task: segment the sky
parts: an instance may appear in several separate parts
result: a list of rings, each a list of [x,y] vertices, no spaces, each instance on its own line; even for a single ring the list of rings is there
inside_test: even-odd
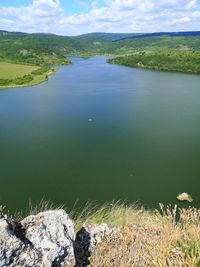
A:
[[[27,32],[31,33],[36,32],[43,32],[64,35],[79,35],[85,33],[96,32],[134,33],[145,32],[176,31],[193,31],[200,30],[200,0],[98,0],[94,1],[88,0],[0,0],[0,30]]]

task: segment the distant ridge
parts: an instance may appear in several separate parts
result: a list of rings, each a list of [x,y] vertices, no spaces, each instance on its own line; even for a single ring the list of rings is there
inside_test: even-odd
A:
[[[134,39],[150,37],[169,36],[167,37],[179,37],[196,36],[200,36],[200,31],[187,31],[185,32],[157,32],[153,33],[137,34],[132,36],[128,36],[113,40],[113,42],[117,42],[122,41],[129,39]]]
[[[21,35],[25,35],[29,33],[17,32],[12,32],[4,30],[0,30],[0,35],[11,35],[16,36],[19,35],[17,36]]]
[[[130,39],[135,39],[153,37],[160,37],[164,36],[171,37],[185,37],[200,36],[200,31],[194,31],[174,32],[165,32],[145,33],[115,33],[97,32],[93,32],[80,35],[76,36],[68,36],[60,35],[49,33],[34,33],[16,32],[12,32],[4,30],[0,30],[0,35],[34,35],[53,36],[58,36],[75,38],[77,37],[82,38],[100,38],[107,41],[116,42],[122,41]]]

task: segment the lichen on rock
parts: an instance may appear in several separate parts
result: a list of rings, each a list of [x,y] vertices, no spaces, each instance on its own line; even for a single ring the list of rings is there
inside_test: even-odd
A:
[[[74,266],[75,262],[74,249],[73,250],[75,235],[75,224],[63,210],[57,210],[53,211],[49,211],[40,213],[36,215],[29,216],[19,223],[17,223],[10,219],[5,215],[0,215],[0,267],[4,267],[8,266],[13,267],[28,266],[26,267],[59,266]]]
[[[41,256],[37,250],[32,246],[31,242],[30,242],[25,239],[24,240],[23,232],[23,230],[21,234],[19,233],[20,225],[11,220],[5,215],[0,215],[0,267],[4,267],[8,266],[10,267],[21,266],[38,267],[42,265]]]
[[[61,263],[65,263],[65,265],[74,264],[74,257],[73,242],[75,238],[75,224],[63,210],[51,211],[49,211],[40,213],[34,216],[30,216],[24,219],[21,223],[26,233],[26,237],[33,245],[42,255],[42,260],[45,266],[56,266]]]

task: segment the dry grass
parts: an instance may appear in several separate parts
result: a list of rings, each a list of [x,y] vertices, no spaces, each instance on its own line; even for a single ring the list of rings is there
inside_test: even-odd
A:
[[[90,260],[90,267],[117,267],[154,266],[162,267],[166,266],[181,267],[191,267],[200,266],[200,210],[191,207],[187,209],[169,206],[165,207],[161,204],[159,210],[151,211],[147,211],[134,205],[127,205],[119,203],[108,204],[98,208],[87,207],[76,219],[79,225],[86,223],[107,223],[111,226],[118,226],[121,230],[105,238],[97,247]]]
[[[101,206],[98,205],[93,202],[87,203],[81,211],[79,207],[78,211],[74,208],[70,211],[70,215],[76,223],[78,229],[84,224],[94,224],[107,223],[111,227],[119,227],[126,224],[133,223],[146,224],[150,225],[155,223],[156,217],[154,212],[148,211],[134,203],[135,204],[127,204],[121,201],[116,202],[108,203]]]

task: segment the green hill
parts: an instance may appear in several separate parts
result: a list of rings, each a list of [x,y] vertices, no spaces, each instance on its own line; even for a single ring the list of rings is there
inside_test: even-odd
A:
[[[174,37],[168,36],[154,36],[150,35],[146,37],[142,37],[142,34],[138,35],[134,34],[97,33],[86,34],[79,36],[71,37],[54,35],[52,34],[31,34],[0,31],[0,60],[39,65],[46,65],[53,64],[51,65],[64,64],[66,61],[66,56],[74,54],[79,55],[111,54],[112,55],[126,55],[132,53],[144,51],[156,51],[164,49],[176,49],[181,51],[190,50],[200,50],[200,36],[178,36]]]
[[[108,60],[109,63],[125,65],[125,66],[134,67],[146,68],[150,69],[163,71],[180,72],[189,73],[200,74],[200,51],[191,51],[169,50],[164,50],[162,51],[157,51],[146,53],[144,52],[140,53],[136,53],[132,55],[122,56],[118,57]]]
[[[18,32],[14,32],[0,31],[0,62],[14,63],[15,64],[30,65],[36,67],[48,67],[56,65],[61,65],[71,63],[65,58],[70,55],[76,55],[84,57],[88,57],[96,55],[107,55],[120,56],[110,61],[110,63],[115,63],[135,67],[143,67],[158,70],[177,71],[195,73],[200,73],[199,62],[200,40],[200,32],[175,33],[137,34],[123,33],[93,33],[70,37],[44,33],[30,34]],[[0,79],[3,79],[0,73]],[[26,81],[27,77],[22,79]],[[22,76],[16,78],[22,78]]]
[[[38,65],[58,65],[67,63],[64,55],[72,54],[83,50],[79,42],[69,37],[66,37],[49,34],[35,34],[13,33],[9,33],[1,32],[0,37],[0,60],[5,60],[17,63],[22,63]]]

